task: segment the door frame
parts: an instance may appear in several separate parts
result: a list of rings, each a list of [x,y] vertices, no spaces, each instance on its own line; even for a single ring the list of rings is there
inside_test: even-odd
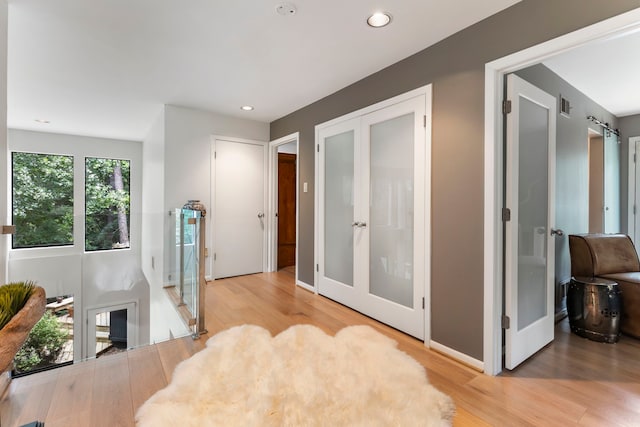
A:
[[[640,8],[638,8],[501,58],[485,63],[484,172],[484,284],[483,371],[490,375],[496,375],[502,371],[502,331],[501,322],[503,298],[503,276],[504,267],[502,259],[503,247],[502,219],[504,170],[503,161],[503,122],[502,107],[504,78],[507,74],[537,63],[568,50],[598,40],[622,35],[640,30]]]
[[[314,152],[315,156],[315,167],[314,210],[315,214],[314,229],[314,292],[318,294],[320,243],[320,223],[319,219],[321,214],[319,210],[321,194],[318,190],[320,179],[320,157],[318,151],[321,129],[377,111],[421,95],[425,95],[427,110],[426,108],[425,139],[424,161],[425,175],[423,188],[430,193],[425,197],[424,204],[424,265],[424,345],[428,347],[438,346],[440,348],[439,344],[431,341],[430,327],[431,313],[431,192],[432,147],[433,91],[432,84],[423,86],[335,118],[315,126]],[[448,353],[447,348],[441,348],[443,352]],[[416,165],[421,160],[416,159]]]
[[[295,259],[296,261],[295,274],[295,284],[304,288],[313,291],[313,287],[299,282],[298,275],[299,227],[299,203],[300,199],[299,188],[300,166],[299,157],[299,132],[296,132],[269,142],[268,164],[268,201],[267,214],[269,219],[267,223],[268,258],[267,267],[267,271],[273,272],[277,271],[277,236],[278,224],[276,215],[278,207],[278,147],[291,143],[295,143],[296,147],[296,239]]]
[[[264,150],[263,158],[263,166],[264,170],[263,181],[263,193],[264,201],[263,212],[266,212],[268,201],[268,142],[243,138],[223,136],[221,135],[211,135],[210,166],[210,200],[211,206],[207,208],[207,217],[209,217],[209,223],[210,231],[205,239],[210,238],[205,243],[207,263],[209,264],[211,275],[207,280],[215,281],[215,265],[213,253],[208,253],[210,248],[212,252],[215,250],[215,234],[216,182],[216,160],[215,156],[216,148],[216,141],[221,140],[231,142],[249,144],[263,146]],[[268,240],[267,238],[268,226],[265,226],[265,231],[263,235],[263,242],[262,271],[268,271]]]
[[[638,169],[638,154],[640,154],[640,150],[636,150],[636,146],[640,145],[640,136],[628,137],[628,180],[627,227],[628,233],[637,247],[640,242],[640,228],[636,226],[636,217],[639,213],[636,207],[640,201],[636,199],[636,194],[639,189],[636,184],[637,178],[636,173]]]
[[[118,303],[88,307],[85,309],[87,326],[85,334],[84,347],[81,361],[91,358],[96,358],[96,353],[95,348],[97,340],[96,329],[96,315],[101,313],[121,310],[126,308],[127,312],[127,349],[132,349],[138,347],[139,311],[139,300],[135,299],[127,302]]]

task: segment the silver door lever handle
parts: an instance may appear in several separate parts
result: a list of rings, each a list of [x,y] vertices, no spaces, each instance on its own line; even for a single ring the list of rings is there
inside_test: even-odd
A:
[[[266,215],[264,213],[260,212],[259,212],[257,216],[259,217],[257,218],[262,218]]]
[[[367,226],[366,222],[356,222],[358,221],[351,223],[352,227],[365,228]]]
[[[555,235],[559,237],[562,237],[564,235],[564,231],[560,229],[551,229],[550,235],[551,234],[553,236]]]

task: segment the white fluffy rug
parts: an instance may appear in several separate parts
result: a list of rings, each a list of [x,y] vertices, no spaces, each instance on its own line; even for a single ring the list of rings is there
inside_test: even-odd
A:
[[[139,426],[334,426],[449,426],[454,413],[454,404],[450,398],[429,385],[424,368],[407,354],[397,349],[396,342],[366,326],[353,326],[342,329],[333,338],[311,325],[296,325],[274,337],[266,330],[257,326],[245,325],[222,331],[208,340],[204,349],[176,367],[171,383],[151,397],[137,412],[136,421]]]

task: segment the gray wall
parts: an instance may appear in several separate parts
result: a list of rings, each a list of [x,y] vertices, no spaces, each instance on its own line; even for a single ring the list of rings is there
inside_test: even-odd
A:
[[[640,114],[636,115],[628,116],[620,118],[618,124],[620,129],[623,142],[627,144],[627,154],[628,152],[628,138],[638,136],[640,136]]]
[[[589,229],[589,177],[588,132],[589,127],[602,133],[602,128],[586,119],[591,115],[609,124],[614,128],[618,127],[617,118],[542,64],[538,64],[523,70],[516,71],[517,75],[558,99],[561,95],[571,102],[570,118],[557,113],[556,162],[556,227],[565,231],[565,236],[556,240],[555,280],[557,285],[570,280],[570,261],[567,234],[587,233]],[[626,212],[626,186],[624,192],[621,187],[621,212]],[[556,310],[562,309],[562,301],[557,301]],[[626,171],[626,163],[620,157]]]
[[[601,1],[597,0],[525,0],[514,6],[312,104],[271,123],[271,140],[300,131],[300,182],[309,182],[309,192],[300,194],[300,224],[299,277],[304,283],[313,284],[314,176],[314,126],[320,123],[427,84],[433,83],[432,184],[432,217],[431,336],[433,340],[479,360],[483,358],[483,203],[484,67],[485,63],[604,19],[640,6],[640,0]]]

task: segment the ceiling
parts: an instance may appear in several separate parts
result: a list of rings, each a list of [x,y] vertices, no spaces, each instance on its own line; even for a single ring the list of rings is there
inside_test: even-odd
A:
[[[42,131],[135,140],[143,140],[164,104],[181,105],[249,119],[270,122],[357,81],[513,4],[519,0],[401,0],[294,0],[298,13],[285,17],[275,12],[279,1],[259,0],[225,1],[211,0],[9,0],[8,111],[8,127]],[[392,25],[381,29],[370,28],[364,22],[370,13],[382,9],[393,15]],[[243,112],[239,106],[254,105],[255,111]]]
[[[622,117],[640,113],[640,61],[640,32],[633,33],[595,42],[572,50],[542,62],[549,68],[577,89],[617,117]]]

